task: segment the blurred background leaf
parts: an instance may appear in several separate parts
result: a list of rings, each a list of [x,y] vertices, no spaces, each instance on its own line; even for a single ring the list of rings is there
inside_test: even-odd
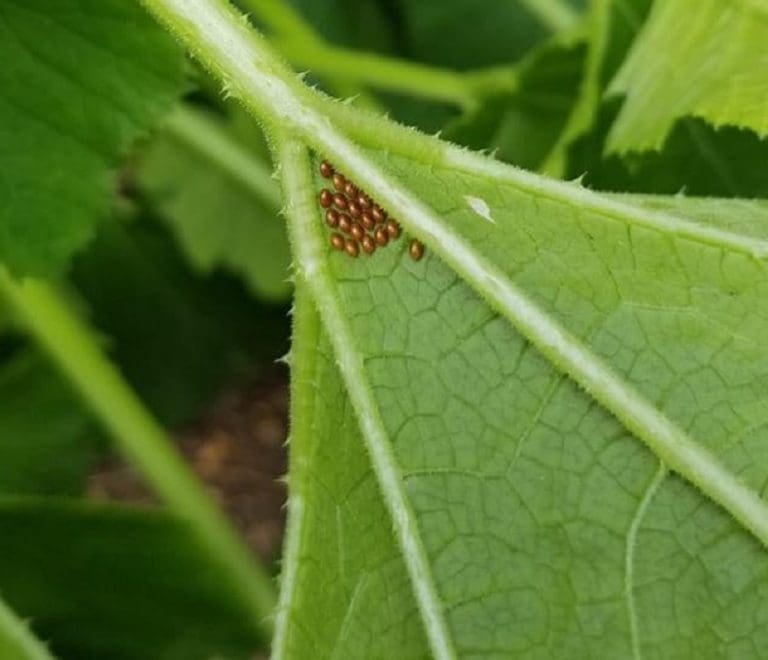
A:
[[[280,198],[277,184],[271,179],[272,165],[268,158],[251,147],[259,143],[261,134],[252,122],[236,121],[242,112],[235,111],[231,120],[183,106],[169,120],[168,127],[151,145],[141,160],[138,176],[138,184],[156,204],[160,215],[168,224],[195,269],[208,274],[218,267],[240,275],[255,296],[274,301],[287,301],[291,290],[288,280],[289,250],[282,218],[278,217]]]
[[[44,495],[69,495],[81,493],[98,451],[103,448],[103,437],[84,410],[71,388],[38,351],[25,346],[0,366],[0,493],[36,493]]]
[[[182,86],[183,52],[137,4],[110,0],[1,0],[0,7],[0,145],[0,258],[13,272],[43,275],[62,271],[73,254],[93,235],[96,223],[106,215],[115,183],[114,171],[132,142],[170,109]]]
[[[751,129],[760,137],[768,136],[768,116],[765,99],[768,92],[765,63],[768,58],[768,7],[762,2],[722,2],[718,0],[668,0],[656,3],[638,38],[609,88],[609,93],[625,95],[626,99],[608,138],[609,150],[619,152],[659,149],[675,123],[681,117],[699,117],[716,127],[731,126]]]
[[[261,642],[245,608],[240,606],[235,594],[183,524],[167,514],[72,501],[0,496],[0,584],[5,598],[22,617],[32,617],[34,630],[41,639],[48,640],[53,651],[60,658],[134,660],[188,660],[215,657],[248,658]]]

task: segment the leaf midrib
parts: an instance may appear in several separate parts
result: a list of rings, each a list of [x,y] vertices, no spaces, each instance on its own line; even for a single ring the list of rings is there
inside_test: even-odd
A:
[[[297,275],[312,293],[337,361],[337,365],[356,415],[385,503],[393,523],[395,532],[434,657],[440,660],[451,660],[457,656],[418,528],[418,524],[403,487],[404,482],[393,453],[390,440],[366,375],[362,357],[351,329],[342,309],[342,305],[327,263],[327,253],[320,233],[311,177],[308,151],[303,143],[283,137],[281,141],[280,160],[283,171],[283,187],[289,223],[289,229],[298,258]]]
[[[290,480],[287,507],[287,521],[283,547],[279,598],[276,609],[271,659],[278,660],[288,657],[288,647],[291,610],[297,584],[305,516],[305,499],[304,486],[306,478],[305,451],[301,445],[315,432],[314,422],[317,394],[314,390],[318,358],[316,347],[320,334],[320,322],[308,299],[305,305],[302,300],[309,297],[302,282],[296,284],[293,312],[293,332],[291,352],[289,360],[291,370],[290,415],[291,425],[288,443],[291,448],[289,470]]]

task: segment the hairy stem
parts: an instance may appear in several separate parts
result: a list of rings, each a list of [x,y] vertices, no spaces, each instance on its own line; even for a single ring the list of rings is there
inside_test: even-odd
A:
[[[18,314],[30,332],[39,342],[78,391],[88,406],[114,438],[120,450],[141,472],[148,482],[173,512],[188,522],[197,535],[202,546],[226,568],[231,576],[232,588],[238,592],[244,605],[249,608],[257,625],[265,636],[270,635],[270,619],[276,599],[271,579],[258,565],[223,515],[176,451],[167,435],[100,349],[94,335],[67,307],[56,292],[45,282],[28,279],[18,284],[4,271],[0,271],[0,292]]]
[[[284,537],[280,583],[280,595],[275,617],[275,632],[272,642],[272,660],[282,660],[288,657],[288,647],[291,610],[297,585],[302,535],[305,516],[305,485],[309,479],[307,460],[311,439],[315,432],[316,391],[304,384],[315,382],[319,356],[317,348],[321,335],[321,321],[306,286],[301,278],[296,279],[292,321],[292,337],[290,362],[291,370],[289,462],[289,495],[287,505],[287,526]]]

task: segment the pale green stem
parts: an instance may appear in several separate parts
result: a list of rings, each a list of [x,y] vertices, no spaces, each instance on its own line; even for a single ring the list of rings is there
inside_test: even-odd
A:
[[[229,572],[232,587],[250,610],[255,623],[266,637],[270,635],[275,596],[271,578],[261,569],[222,513],[176,451],[167,435],[100,349],[93,334],[62,302],[61,296],[45,282],[29,279],[17,283],[3,269],[0,273],[0,291],[25,324],[29,332],[35,337],[74,386],[95,415],[113,436],[120,450],[140,471],[147,481],[173,512],[189,523],[202,545]]]
[[[565,125],[556,143],[546,157],[540,168],[541,172],[560,179],[565,173],[569,146],[592,126],[600,103],[600,76],[608,44],[610,15],[613,0],[592,0],[588,18],[589,45],[584,67],[584,71],[577,99],[571,110]]]
[[[34,637],[28,626],[0,599],[0,658],[11,660],[54,660],[54,658],[43,643]]]
[[[193,149],[213,163],[246,188],[275,211],[279,210],[281,203],[279,187],[272,177],[272,168],[239,145],[218,123],[201,112],[181,104],[172,114],[165,126],[171,136],[189,148]]]
[[[287,505],[287,520],[281,560],[280,595],[275,617],[275,631],[272,643],[272,660],[283,660],[288,657],[291,611],[298,586],[298,573],[300,565],[302,536],[306,514],[305,490],[308,479],[309,461],[315,430],[316,390],[305,385],[315,382],[319,358],[318,347],[322,330],[319,317],[305,283],[300,277],[296,279],[292,320],[292,335],[290,361],[291,371],[289,459],[289,495]]]
[[[322,48],[328,44],[322,36],[317,33],[309,22],[305,21],[299,12],[282,0],[242,0],[242,4],[263,24],[278,38],[284,39],[288,42],[296,42],[306,44],[316,48]],[[378,101],[353,80],[341,79],[332,79],[327,82],[331,91],[339,97],[344,98],[352,98],[357,106],[379,111],[383,109]],[[314,61],[307,66],[317,70]],[[284,53],[285,57],[291,58],[290,53]]]
[[[273,41],[276,48],[296,67],[309,69],[325,79],[333,80],[336,86],[344,85],[344,95],[353,96],[360,93],[360,85],[397,93],[402,93],[455,105],[464,110],[475,108],[483,94],[508,92],[516,90],[515,68],[506,67],[460,73],[452,70],[416,63],[408,60],[331,45],[321,36],[292,8],[280,0],[243,0],[243,4],[265,25],[274,32]]]
[[[463,74],[465,83],[472,91],[476,98],[504,94],[511,94],[519,91],[520,85],[521,64],[515,64],[506,66],[493,67],[469,71]]]
[[[298,68],[308,68],[322,76],[365,84],[381,90],[407,94],[453,104],[465,110],[473,108],[478,102],[472,87],[461,73],[382,55],[293,39],[277,38],[274,45]]]
[[[563,0],[521,0],[528,10],[538,19],[540,23],[547,27],[551,32],[556,33],[567,31],[573,28],[578,24],[580,17],[577,11]]]
[[[241,5],[259,20],[271,33],[288,38],[292,38],[314,44],[324,44],[325,40],[314,28],[290,3],[282,0],[241,0]]]

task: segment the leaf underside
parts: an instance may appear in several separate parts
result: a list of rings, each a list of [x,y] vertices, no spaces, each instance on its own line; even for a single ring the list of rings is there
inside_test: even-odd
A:
[[[359,352],[377,411],[353,411],[324,332],[302,350],[303,324],[297,319],[294,355],[314,354],[314,374],[297,385],[312,432],[293,437],[292,489],[303,502],[286,643],[289,657],[424,657],[428,643],[414,622],[418,610],[405,568],[408,558],[398,549],[359,428],[360,415],[379,414],[400,472],[400,485],[414,513],[453,647],[459,657],[757,657],[768,640],[768,613],[763,596],[768,585],[768,563],[761,545],[717,503],[665,468],[653,453],[484,301],[482,288],[473,290],[430,250],[420,262],[411,261],[404,240],[357,261],[328,250],[325,263],[335,283],[333,292],[355,338],[346,350]],[[747,253],[768,237],[766,205],[742,202],[620,197],[633,211],[661,208],[688,222],[688,238],[661,219],[653,227],[621,214],[588,211],[567,194],[526,190],[523,186],[370,150],[367,155],[434,210],[446,225],[503,272],[557,325],[569,331],[752,491],[761,494],[768,479],[766,442],[768,363],[765,264]],[[300,295],[296,317],[317,324],[312,303]],[[486,202],[492,220],[480,216],[466,196]]]

